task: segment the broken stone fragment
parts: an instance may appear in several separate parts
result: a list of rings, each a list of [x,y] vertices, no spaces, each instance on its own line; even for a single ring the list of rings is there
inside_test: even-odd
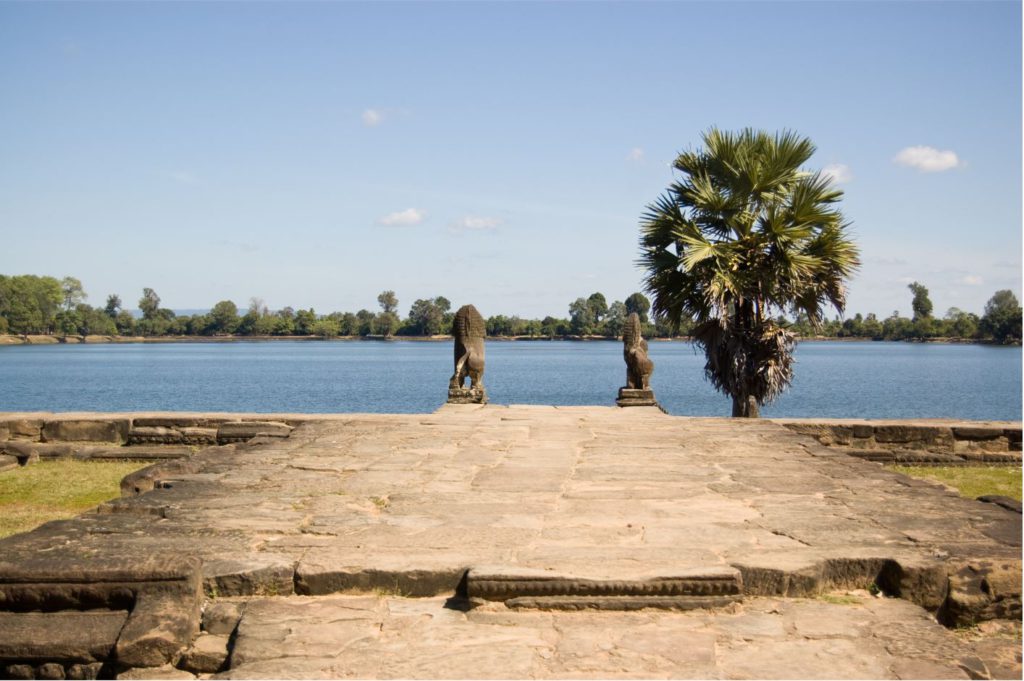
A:
[[[224,601],[210,602],[203,612],[202,623],[203,630],[210,634],[228,636],[235,630],[241,615],[241,608],[239,603]]]
[[[236,442],[243,442],[258,436],[275,437],[283,438],[289,436],[293,428],[284,423],[268,421],[236,421],[222,423],[217,429],[217,441],[222,444]]]
[[[216,673],[222,669],[227,659],[229,652],[228,647],[229,637],[224,635],[200,634],[196,639],[191,647],[184,654],[179,664],[179,668],[195,673]]]
[[[163,666],[152,668],[134,668],[117,675],[117,680],[154,680],[195,679],[196,675],[169,665],[163,665]]]
[[[65,671],[62,665],[55,663],[46,663],[39,666],[36,671],[36,679],[57,680],[63,680],[65,677]]]
[[[44,442],[62,441],[73,442],[107,442],[119,444],[125,443],[130,429],[131,421],[126,419],[83,420],[62,420],[46,422],[42,429],[42,438]]]
[[[104,663],[97,662],[88,664],[75,664],[68,667],[66,674],[66,678],[75,681],[91,681],[97,679]]]
[[[179,444],[183,442],[183,438],[182,433],[175,429],[159,426],[140,427],[136,426],[129,431],[128,440],[128,444]]]

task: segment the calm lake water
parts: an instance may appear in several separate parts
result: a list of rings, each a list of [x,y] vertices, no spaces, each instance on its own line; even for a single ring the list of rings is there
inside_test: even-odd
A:
[[[17,346],[0,347],[0,411],[123,411],[380,412],[431,412],[443,403],[452,366],[451,342],[265,342]],[[922,417],[1017,420],[1021,418],[1021,349],[989,346],[866,342],[802,342],[796,350],[796,379],[787,394],[763,410],[764,416],[897,418]],[[493,404],[611,405],[626,377],[620,342],[488,342],[485,384]],[[713,390],[703,376],[703,359],[688,342],[651,342],[650,355],[656,365],[651,384],[661,404],[673,415],[728,416],[731,402]]]

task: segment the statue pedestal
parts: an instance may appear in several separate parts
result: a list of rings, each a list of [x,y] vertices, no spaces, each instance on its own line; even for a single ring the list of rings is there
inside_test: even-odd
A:
[[[449,388],[447,403],[452,404],[487,404],[487,398],[485,388]]]
[[[653,391],[649,389],[634,389],[622,387],[619,391],[618,399],[616,400],[616,404],[621,407],[642,406],[659,406],[654,397]]]

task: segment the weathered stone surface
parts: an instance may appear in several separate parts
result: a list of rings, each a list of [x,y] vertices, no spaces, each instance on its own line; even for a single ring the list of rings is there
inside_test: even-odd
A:
[[[980,427],[976,426],[972,427],[959,426],[952,428],[953,435],[958,440],[972,440],[976,441],[991,440],[1001,437],[1005,434],[1003,427]]]
[[[217,431],[217,441],[222,444],[236,442],[243,442],[259,436],[284,438],[289,436],[293,428],[284,423],[267,421],[237,421],[221,423]]]
[[[624,387],[619,389],[618,397],[615,403],[620,407],[632,407],[636,406],[643,407],[652,407],[657,406],[653,391],[648,389],[633,389]]]
[[[14,664],[6,666],[6,678],[19,680],[24,679],[35,679],[35,669],[33,665],[21,664]]]
[[[155,668],[136,668],[130,669],[117,675],[118,680],[136,681],[153,680],[164,680],[195,679],[196,675],[187,671],[176,668],[170,665],[163,665]]]
[[[108,659],[121,629],[128,617],[128,611],[104,611],[94,610],[83,612],[72,611],[54,612],[0,612],[0,660],[59,660],[67,662],[89,663]]]
[[[93,448],[85,452],[85,458],[100,460],[105,459],[151,461],[182,459],[188,458],[194,454],[193,449],[186,445],[131,445],[133,446],[121,447]]]
[[[121,444],[126,442],[131,423],[130,419],[103,419],[101,420],[59,420],[47,421],[42,429],[42,438],[44,442],[64,441],[71,442],[107,442]]]
[[[38,441],[41,439],[41,433],[44,422],[40,419],[15,419],[6,421],[6,428],[8,431],[7,439],[17,440]]]
[[[198,674],[205,673],[215,673],[221,670],[224,666],[229,654],[228,648],[229,640],[228,636],[207,634],[201,634],[195,640],[190,648],[186,651],[178,665],[181,669]]]
[[[230,636],[234,631],[241,616],[242,608],[242,603],[220,600],[207,603],[202,616],[202,629],[211,635]]]
[[[898,599],[873,598],[863,592],[836,595],[834,601],[755,599],[720,610],[697,610],[684,613],[666,610],[579,612],[517,610],[491,605],[465,611],[446,607],[444,598],[418,599],[340,597],[269,599],[254,601],[242,621],[229,669],[217,678],[620,678],[968,678],[965,666],[977,671],[987,667],[971,645],[932,621],[924,611]],[[997,652],[1006,654],[1017,644],[1011,639],[1003,641]]]
[[[977,498],[984,503],[991,503],[1019,514],[1022,513],[1022,506],[1021,501],[1010,497],[999,495],[984,495]]]
[[[19,460],[16,456],[8,454],[0,454],[0,472],[17,468],[19,465]]]
[[[66,678],[76,681],[91,681],[98,678],[103,667],[103,663],[97,662],[98,663],[78,664],[73,664],[68,666],[66,670]]]
[[[24,441],[8,440],[0,442],[0,451],[7,455],[14,456],[21,465],[37,462],[40,458],[39,450],[47,446],[40,443]]]
[[[178,429],[188,427],[195,427],[201,425],[201,419],[194,417],[168,416],[160,416],[158,417],[138,417],[133,419],[133,425],[136,427],[158,427]]]
[[[485,352],[484,339],[486,335],[486,326],[483,318],[473,305],[465,305],[458,309],[453,318],[452,333],[454,344],[454,372],[449,382],[448,402],[454,404],[487,403],[486,391],[482,382],[485,366]],[[468,377],[470,381],[468,388],[463,385]]]
[[[63,680],[65,677],[65,670],[63,665],[55,663],[45,663],[38,666],[36,670],[36,679],[42,679]]]
[[[972,561],[950,575],[948,596],[939,614],[941,620],[954,626],[970,626],[982,621],[996,619],[1021,619],[1022,612],[1021,599],[1021,566],[1019,561],[996,562],[992,561]]]
[[[128,438],[129,445],[144,444],[179,444],[183,442],[183,435],[179,430],[162,426],[135,426],[129,431]]]
[[[151,489],[80,517],[0,540],[0,610],[100,607],[118,597],[132,604],[142,588],[125,558],[195,556],[194,597],[181,588],[175,602],[195,600],[196,625],[201,584],[247,591],[251,602],[270,603],[254,615],[247,607],[235,635],[247,644],[227,675],[404,676],[421,677],[519,673],[523,676],[750,676],[749,651],[764,653],[759,675],[813,676],[850,654],[841,675],[893,676],[896,660],[917,660],[917,669],[980,669],[987,660],[917,622],[940,605],[945,581],[965,563],[989,561],[1020,573],[1020,514],[956,496],[939,486],[892,473],[769,422],[674,418],[653,409],[446,406],[432,415],[351,415],[303,424],[286,439],[205,449],[190,459],[152,466],[132,484],[148,479]],[[555,573],[576,581],[635,583],[688,570],[737,568],[743,576],[743,602],[718,610],[652,612],[511,611],[494,601],[463,614],[458,598],[444,608],[468,569],[488,565]],[[1012,617],[1020,586],[990,570],[984,577],[959,580],[954,597],[961,610],[982,617]],[[154,631],[156,656],[134,660],[157,667],[190,648],[197,626],[162,644],[159,622],[125,628],[125,646]],[[820,609],[794,597],[824,597],[833,586],[861,590],[873,583],[904,600],[885,598]],[[434,599],[391,598],[358,607],[335,629],[336,609],[351,610],[349,596],[289,597],[290,587],[318,594],[343,589],[395,595],[438,594]],[[108,559],[106,571],[84,570],[80,561]],[[757,594],[787,595],[762,610]],[[149,576],[166,597],[174,579]],[[757,615],[733,627],[723,618]],[[141,599],[140,613],[160,611]],[[282,615],[271,604],[296,604]],[[679,641],[698,641],[691,654]]]
[[[212,445],[217,443],[217,429],[205,427],[183,427],[178,429],[181,434],[183,443],[191,445]]]
[[[136,606],[121,632],[115,648],[116,658],[120,664],[132,667],[158,667],[170,663],[190,642],[198,630],[199,610],[195,603],[168,596],[151,596],[144,594],[137,599]]]
[[[623,330],[623,354],[627,368],[626,382],[625,389],[644,391],[650,391],[650,377],[655,366],[648,356],[648,344],[642,336],[642,327],[638,314],[634,312],[627,317]],[[624,404],[620,402],[620,406],[633,406],[629,403]],[[624,398],[620,389],[619,400]]]
[[[486,404],[488,400],[485,390],[481,387],[476,388],[449,388],[447,402],[450,404]]]

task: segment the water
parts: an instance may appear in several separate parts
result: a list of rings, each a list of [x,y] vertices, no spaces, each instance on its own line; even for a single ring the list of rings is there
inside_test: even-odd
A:
[[[0,347],[0,411],[239,411],[262,412],[431,412],[443,403],[452,366],[451,342],[343,342],[273,341],[267,342],[14,346]],[[1016,420],[1021,419],[1021,349],[989,346],[866,342],[804,342],[798,346],[795,384],[777,402],[763,409],[764,416],[896,418],[929,417]],[[491,402],[569,405],[611,405],[626,376],[619,342],[488,342],[485,382]],[[650,342],[650,355],[656,365],[651,384],[659,401],[672,414],[718,416],[730,414],[731,403],[703,379],[703,358],[686,342]]]

